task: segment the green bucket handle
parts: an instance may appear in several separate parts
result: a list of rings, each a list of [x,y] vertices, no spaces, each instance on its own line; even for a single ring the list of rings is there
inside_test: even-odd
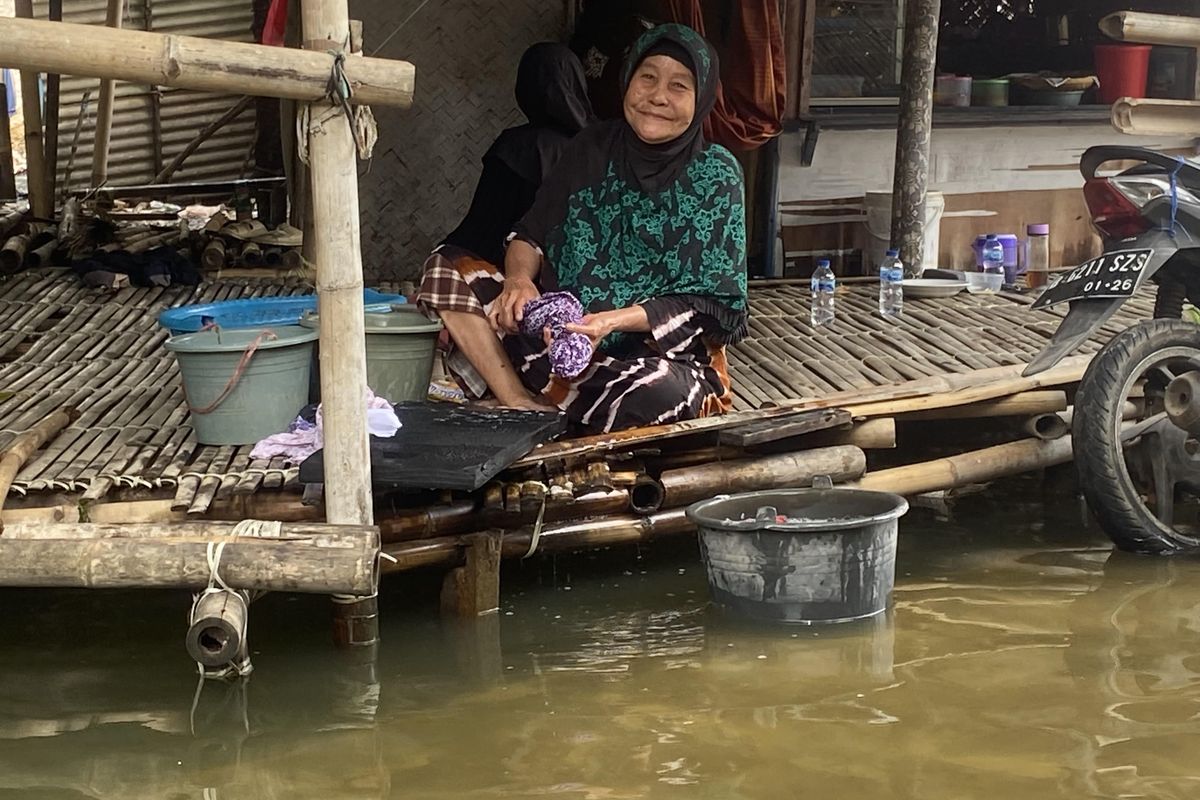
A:
[[[265,342],[277,340],[278,336],[272,330],[264,330],[246,347],[232,375],[219,396],[209,405],[203,408],[194,407],[187,396],[186,383],[184,387],[184,398],[191,414],[206,415],[212,413],[224,402],[237,386],[251,359],[261,344]],[[220,329],[214,322],[204,326],[203,330],[215,330],[219,333]]]

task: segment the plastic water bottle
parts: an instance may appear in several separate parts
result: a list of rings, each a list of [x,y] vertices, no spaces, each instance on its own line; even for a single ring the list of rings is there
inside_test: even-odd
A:
[[[818,263],[811,279],[811,323],[813,327],[818,327],[833,324],[835,317],[835,299],[836,279],[829,260],[821,259]]]
[[[989,275],[1000,275],[1003,282],[1004,270],[1004,254],[1003,245],[996,235],[990,233],[986,238],[982,250],[982,271]]]
[[[898,317],[902,315],[903,309],[903,285],[904,273],[903,264],[899,257],[899,251],[894,249],[888,251],[880,267],[879,278],[879,310],[881,317]]]

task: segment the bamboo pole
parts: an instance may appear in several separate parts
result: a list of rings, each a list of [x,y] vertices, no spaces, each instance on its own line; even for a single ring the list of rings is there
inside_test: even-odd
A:
[[[966,405],[912,412],[904,415],[903,420],[930,420],[971,419],[1012,416],[1028,416],[1052,413],[1065,410],[1068,406],[1066,392],[1058,390],[1032,390],[993,400]]]
[[[370,463],[365,407],[366,377],[362,263],[355,145],[349,123],[339,117],[310,135],[309,156],[317,239],[322,243],[317,253],[317,290],[320,307],[320,369],[325,435],[325,473],[326,511],[329,521],[350,524],[371,524],[372,518]],[[348,42],[349,34],[346,0],[302,0],[304,40],[311,43]],[[313,104],[310,117],[317,119],[329,104]],[[363,59],[347,59],[347,65]]]
[[[325,97],[334,59],[327,52],[326,40],[320,37],[321,46],[309,51],[168,34],[26,19],[0,18],[0,64],[25,69],[229,94],[258,94],[313,102]],[[410,107],[413,99],[415,70],[412,64],[402,61],[365,57],[346,58],[343,71],[354,92],[350,103]]]
[[[58,410],[46,417],[29,430],[17,437],[0,458],[0,532],[3,532],[3,508],[13,481],[20,469],[29,459],[36,452],[47,442],[69,425],[75,415],[72,410]]]
[[[1053,440],[1028,439],[930,461],[869,473],[850,487],[891,492],[908,496],[925,492],[961,487],[968,484],[984,482],[1068,462],[1072,459],[1072,437],[1064,437]]]
[[[1128,98],[1121,98],[1112,105],[1111,122],[1115,129],[1122,133],[1130,135],[1193,135],[1200,130],[1200,102]]]
[[[103,588],[173,588],[204,589],[213,575],[209,560],[213,544],[222,545],[217,574],[233,589],[372,595],[377,588],[379,540],[376,528],[345,526],[342,537],[328,541],[290,533],[288,526],[283,526],[284,539],[214,533],[196,537],[174,536],[159,526],[154,536],[79,536],[85,525],[62,526],[61,538],[24,538],[0,536],[0,586]]]
[[[174,159],[155,176],[152,183],[165,183],[202,144],[223,127],[245,111],[255,99],[248,95],[242,97],[238,100],[218,118],[203,128],[196,135]]]
[[[940,9],[940,0],[907,0],[899,118],[894,175],[891,240],[905,263],[917,268],[923,260],[932,122],[932,107]]]
[[[646,516],[630,515],[544,526],[539,536],[537,552],[554,552],[645,541],[664,536],[686,534],[695,530],[681,508]],[[456,566],[462,562],[465,537],[453,536],[395,544],[384,547],[383,552],[396,561],[386,560],[381,568],[384,574],[398,573],[422,568]],[[532,528],[504,534],[501,551],[502,558],[522,558],[529,550],[533,534]]]
[[[840,446],[754,459],[715,463],[704,466],[683,468],[664,472],[659,479],[663,489],[662,508],[678,508],[719,494],[785,488],[803,488],[811,486],[814,477],[828,475],[837,483],[859,477],[866,470],[866,457],[861,449],[849,446]]]
[[[115,81],[105,76],[100,82],[96,121],[95,126],[92,171],[92,186],[101,186],[107,182],[107,170],[113,111],[113,106],[115,99]],[[105,25],[109,28],[118,29],[122,27],[126,4],[125,0],[108,0]]]
[[[0,250],[0,273],[10,274],[18,271],[23,263],[30,239],[29,235],[17,235],[6,240]]]
[[[1131,11],[1121,11],[1108,15],[1100,20],[1099,27],[1104,34],[1117,41],[1136,43],[1172,45],[1200,48],[1200,18]]]
[[[44,141],[46,194],[53,208],[57,185],[58,148],[60,116],[61,77],[58,73],[48,73],[47,78],[45,109],[45,137]],[[63,14],[63,0],[50,0],[48,11],[49,21],[61,22]]]
[[[47,220],[53,212],[53,199],[45,195],[46,176],[42,124],[41,97],[38,73],[42,71],[30,65],[13,65],[20,67],[20,79],[25,130],[25,137],[28,192],[32,215]],[[56,26],[62,23],[38,22],[33,21],[32,0],[15,0],[14,9],[18,18],[0,18],[0,23],[51,25]],[[0,33],[0,62],[8,42],[3,41],[5,34]]]
[[[334,104],[335,116],[323,125],[309,128],[309,164],[315,237],[320,244],[315,253],[317,294],[320,311],[320,377],[325,437],[324,478],[326,516],[329,522],[370,525],[373,521],[370,451],[364,399],[366,395],[365,326],[356,146],[351,125]],[[301,17],[305,49],[325,51],[332,47],[345,48],[350,40],[347,0],[301,0]],[[379,639],[377,603],[373,592],[346,593],[371,596],[366,598],[334,597],[334,640],[338,646],[371,645]],[[317,121],[332,104],[318,101],[309,105],[310,120]],[[347,74],[350,65],[368,60],[358,56],[346,59]]]

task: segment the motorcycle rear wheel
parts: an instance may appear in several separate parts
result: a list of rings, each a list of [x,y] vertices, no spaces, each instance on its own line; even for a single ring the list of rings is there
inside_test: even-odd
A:
[[[1173,424],[1162,409],[1161,397],[1167,383],[1184,371],[1200,368],[1200,326],[1172,318],[1143,321],[1114,337],[1091,362],[1078,389],[1073,423],[1074,455],[1082,491],[1101,528],[1121,550],[1146,554],[1200,553],[1200,511],[1188,518],[1179,513],[1181,492],[1194,499],[1200,495],[1200,440]],[[1139,420],[1127,420],[1126,407],[1141,389]]]

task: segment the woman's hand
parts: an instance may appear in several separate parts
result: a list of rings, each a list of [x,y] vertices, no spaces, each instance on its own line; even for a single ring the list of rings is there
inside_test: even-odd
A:
[[[619,315],[621,311],[608,311],[585,315],[579,323],[565,325],[567,331],[583,334],[590,338],[594,346],[598,346],[601,341],[610,334],[618,330]]]
[[[520,323],[523,319],[526,305],[540,296],[540,292],[532,280],[514,277],[506,279],[502,293],[493,303],[488,318],[494,330],[510,334],[518,332]]]

